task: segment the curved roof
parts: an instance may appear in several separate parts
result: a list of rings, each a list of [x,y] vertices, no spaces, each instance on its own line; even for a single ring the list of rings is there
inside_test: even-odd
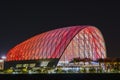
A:
[[[7,56],[7,61],[22,60],[30,60],[43,59],[56,58],[60,58],[71,41],[75,36],[77,34],[82,30],[85,28],[90,27],[94,27],[92,26],[70,26],[72,27],[67,27],[53,30],[46,32],[43,33],[35,36],[19,44],[13,48],[8,51]]]

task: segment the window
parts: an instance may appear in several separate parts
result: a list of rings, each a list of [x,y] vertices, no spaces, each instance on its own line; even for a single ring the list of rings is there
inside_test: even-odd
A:
[[[47,66],[49,62],[50,61],[42,61],[40,66]]]
[[[28,67],[28,64],[23,64],[23,67]]]
[[[32,65],[31,63],[29,67],[35,67],[35,63],[32,63]]]
[[[22,64],[18,64],[17,63],[16,68],[18,68],[22,67]]]

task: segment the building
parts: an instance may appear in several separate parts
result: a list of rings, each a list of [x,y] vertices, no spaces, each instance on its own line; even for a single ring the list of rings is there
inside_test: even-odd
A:
[[[4,68],[4,60],[2,59],[0,59],[0,70],[3,70]]]
[[[57,29],[42,33],[32,37],[33,38],[28,39],[17,45],[8,51],[7,56],[5,63],[5,68],[9,68],[12,67],[16,68],[21,67],[44,67],[44,66],[48,67],[65,66],[62,64],[69,64],[71,60],[72,60],[75,58],[89,58],[93,60],[95,60],[101,58],[106,58],[106,52],[105,43],[103,37],[101,33],[97,28],[93,26],[84,25],[82,26],[73,26],[62,28]]]

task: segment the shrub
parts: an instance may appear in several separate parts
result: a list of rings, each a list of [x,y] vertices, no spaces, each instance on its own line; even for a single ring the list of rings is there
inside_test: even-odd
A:
[[[4,71],[4,73],[11,74],[13,73],[13,69],[8,69]]]

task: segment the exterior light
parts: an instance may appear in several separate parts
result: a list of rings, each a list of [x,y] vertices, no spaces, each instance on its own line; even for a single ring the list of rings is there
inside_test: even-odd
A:
[[[6,56],[3,56],[0,58],[5,59],[6,59]]]

